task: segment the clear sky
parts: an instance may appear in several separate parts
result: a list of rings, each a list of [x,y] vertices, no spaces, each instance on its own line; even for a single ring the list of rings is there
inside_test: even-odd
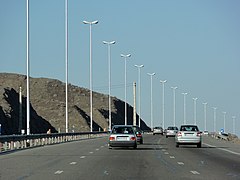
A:
[[[213,107],[217,107],[216,116],[217,121],[216,126],[218,130],[223,127],[223,111],[226,111],[226,132],[233,132],[233,123],[232,116],[236,116],[236,133],[240,136],[240,85],[239,81],[240,73],[240,1],[236,0],[147,0],[123,0],[119,1],[109,0],[69,0],[69,83],[82,87],[89,88],[89,26],[82,23],[83,20],[91,21],[98,20],[99,24],[92,26],[93,78],[93,90],[103,93],[108,95],[108,73],[107,46],[102,43],[103,40],[108,41],[116,40],[116,44],[112,46],[111,68],[112,72],[112,95],[124,100],[124,61],[120,54],[132,54],[127,63],[127,102],[133,105],[132,83],[138,80],[138,72],[135,64],[145,66],[141,71],[141,114],[146,123],[150,126],[150,77],[146,74],[154,72],[157,74],[153,77],[153,120],[154,126],[162,126],[162,87],[159,80],[167,80],[165,87],[165,127],[173,124],[173,95],[172,86],[177,86],[176,95],[176,121],[178,126],[183,123],[183,92],[187,92],[186,101],[186,117],[187,123],[194,123],[193,98],[197,96],[197,121],[200,129],[204,130],[204,110],[202,102],[207,102],[207,130],[213,131]],[[65,57],[64,0],[30,0],[30,76],[52,78],[65,82]],[[4,72],[26,74],[26,0],[0,0],[0,72]]]

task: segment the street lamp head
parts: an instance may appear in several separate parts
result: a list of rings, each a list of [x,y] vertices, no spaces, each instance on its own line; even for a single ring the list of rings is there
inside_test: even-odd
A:
[[[198,98],[191,98],[196,101]]]
[[[97,24],[98,23],[97,19],[96,21],[88,22],[90,21],[83,21],[84,24],[88,24],[92,25],[93,24]]]
[[[94,20],[96,21],[91,22],[91,24],[98,24],[98,20]]]
[[[109,44],[107,45],[114,44],[116,43],[116,41],[106,42],[108,41],[103,41],[104,44]]]
[[[160,80],[160,83],[166,83],[168,81],[166,80]]]
[[[182,93],[183,95],[187,95],[189,93]]]
[[[175,90],[176,89],[179,87],[170,87]]]
[[[144,67],[144,65],[134,65],[135,67],[140,68]]]
[[[131,54],[126,54],[128,55],[121,54],[121,57],[127,58],[125,57],[131,57]]]
[[[156,74],[154,73],[147,73],[148,75],[153,76]]]

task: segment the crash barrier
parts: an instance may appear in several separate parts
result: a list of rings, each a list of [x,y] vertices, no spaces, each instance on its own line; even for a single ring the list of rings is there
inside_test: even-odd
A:
[[[28,148],[42,146],[46,145],[62,143],[74,141],[99,137],[106,136],[108,132],[82,132],[80,133],[62,133],[42,134],[22,135],[4,135],[0,136],[0,153],[3,152],[15,150]]]

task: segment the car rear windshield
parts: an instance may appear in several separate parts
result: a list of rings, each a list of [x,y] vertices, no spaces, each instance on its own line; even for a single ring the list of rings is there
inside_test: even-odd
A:
[[[115,127],[114,129],[113,127],[112,133],[115,134],[134,134],[133,129],[130,127]]]
[[[168,130],[178,130],[178,128],[176,127],[168,127]]]
[[[181,131],[199,131],[197,126],[181,126],[180,132]]]

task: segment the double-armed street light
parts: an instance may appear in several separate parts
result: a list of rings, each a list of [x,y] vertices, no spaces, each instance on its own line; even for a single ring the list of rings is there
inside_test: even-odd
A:
[[[68,0],[65,0],[65,100],[66,104],[65,109],[65,116],[66,120],[65,121],[66,125],[65,126],[65,132],[68,133]]]
[[[160,80],[160,82],[162,85],[162,125],[164,130],[165,128],[165,121],[164,117],[165,119],[164,108],[164,102],[165,104],[164,99],[164,88],[165,90],[164,86],[167,81],[168,80]]]
[[[108,41],[103,41],[104,44],[107,44],[108,48],[108,70],[109,86],[109,127],[108,127],[110,131],[111,129],[111,122],[112,124],[111,119],[111,50],[110,45],[117,43],[114,41],[106,42]]]
[[[156,73],[147,73],[150,77],[151,82],[151,86],[150,90],[151,88],[150,95],[150,103],[151,105],[150,104],[151,118],[151,129],[153,129],[153,108],[152,95],[152,79],[155,74]]]
[[[216,113],[217,107],[212,107],[214,111],[214,132],[216,132]]]
[[[176,89],[179,87],[171,87],[173,90],[173,123],[175,127],[176,125]]]
[[[235,129],[236,117],[237,116],[232,116],[233,124],[233,134],[235,134],[236,133]]]
[[[92,133],[93,130],[93,117],[92,112],[93,114],[92,109],[92,25],[96,24],[98,23],[97,19],[96,21],[88,22],[90,21],[83,21],[84,24],[88,24],[90,28],[90,129]]]
[[[203,103],[204,107],[204,130],[207,131],[207,126],[206,128],[207,120],[207,104],[209,103],[205,102]]]
[[[138,68],[138,112],[139,116],[137,117],[139,117],[138,122],[139,127],[141,127],[141,68],[145,67],[143,66],[145,65],[136,65],[134,66]]]
[[[127,125],[127,77],[126,64],[127,58],[131,57],[131,54],[126,54],[128,55],[121,54],[121,57],[123,57],[125,61],[125,125]]]
[[[198,98],[193,98],[194,104],[194,124],[197,125],[197,113],[196,102]]]
[[[225,128],[226,116],[226,112],[222,112],[223,114],[223,124],[224,132],[227,130],[225,129],[226,127]]]
[[[186,95],[189,93],[182,93],[184,97],[184,124],[186,124]]]

